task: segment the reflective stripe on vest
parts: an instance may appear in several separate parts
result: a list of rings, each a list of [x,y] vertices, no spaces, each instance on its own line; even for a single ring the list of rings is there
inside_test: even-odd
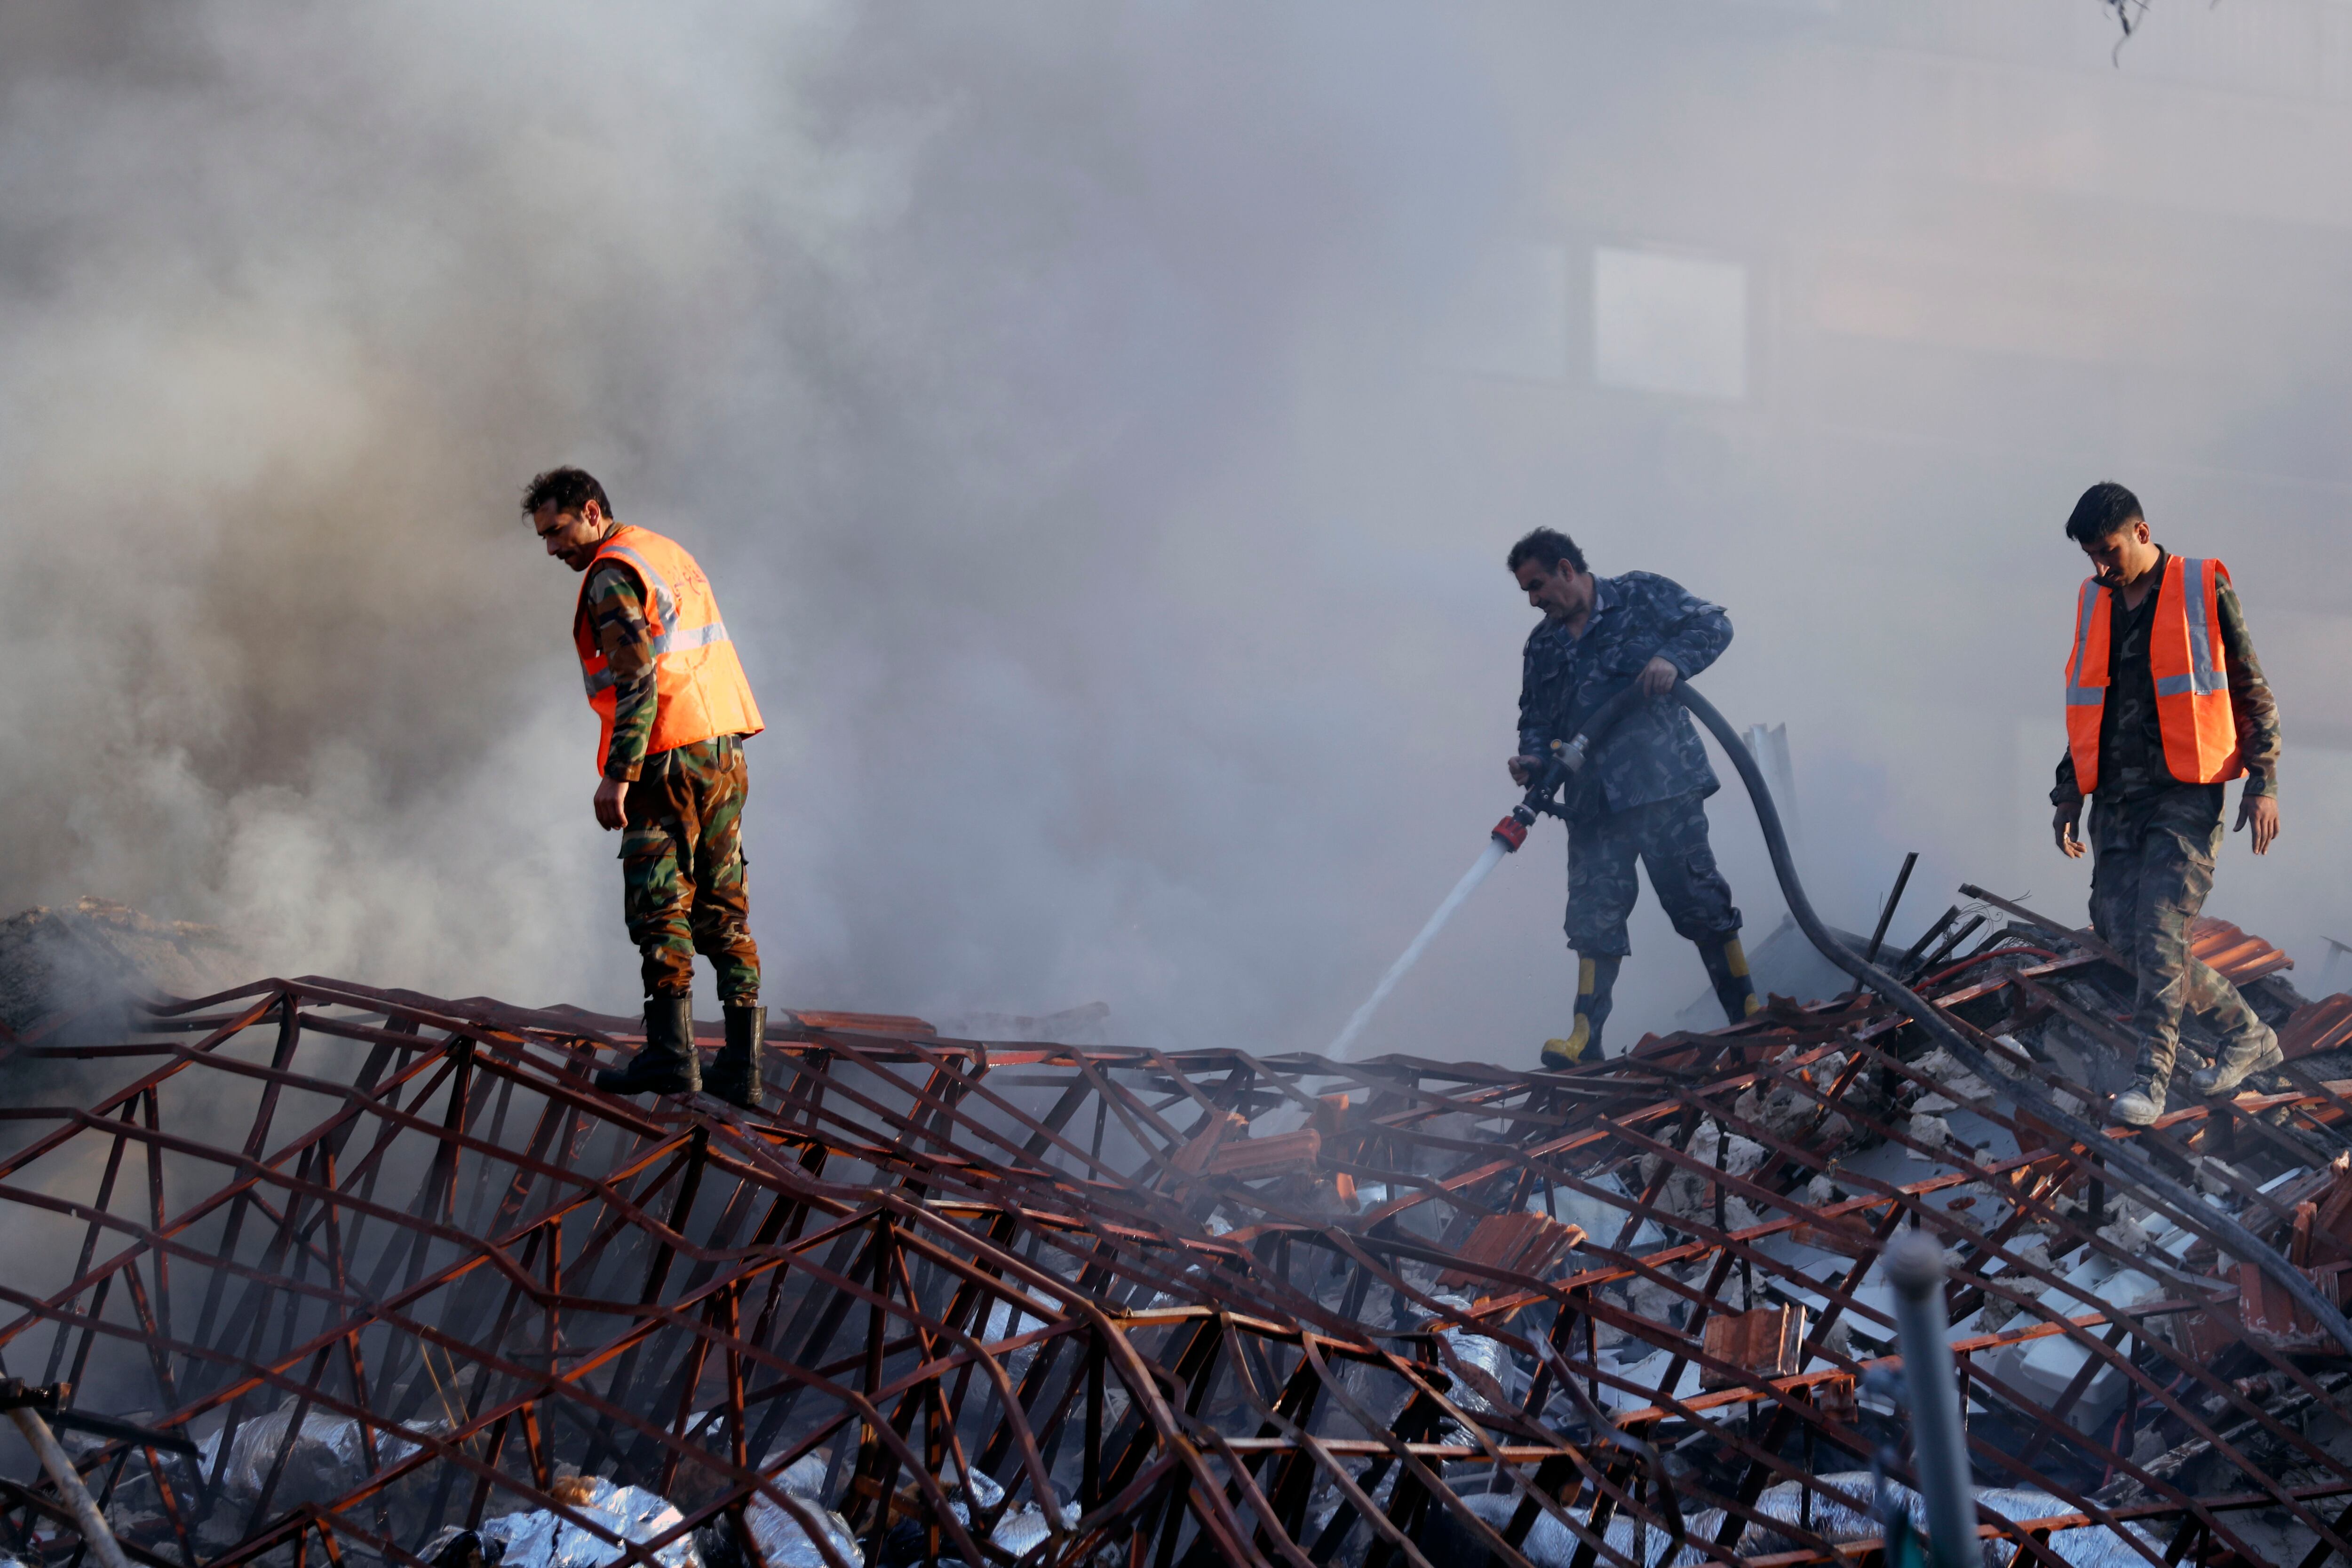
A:
[[[2103,701],[2105,684],[2105,669],[2104,658],[2097,672],[2097,685],[2091,684],[2088,666],[2092,638],[2090,635],[2091,621],[2105,612],[2103,592],[2095,579],[2084,582],[2080,595],[2074,652],[2069,661],[2066,701],[2070,707],[2099,705]],[[2097,637],[2103,649],[2105,642],[2104,627]]]
[[[666,631],[649,639],[652,650],[656,656],[675,649],[695,648],[731,640],[722,622],[714,622],[703,627]],[[586,689],[591,698],[616,685],[618,678],[607,668],[592,672],[583,669]]]
[[[2226,681],[2214,657],[2218,637],[2208,600],[2216,595],[2216,587],[2204,569],[2209,563],[2195,559],[2182,559],[2183,601],[2187,615],[2187,636],[2190,669],[2157,679],[2157,693],[2160,697],[2192,693],[2203,696],[2226,689]],[[2170,585],[2173,574],[2168,572],[2167,585]]]
[[[665,577],[652,566],[637,550],[623,545],[608,544],[608,548],[599,552],[599,559],[616,557],[627,561],[635,566],[654,598],[656,622],[667,626],[677,619],[676,598]]]
[[[2148,651],[2166,770],[2178,782],[2206,784],[2234,778],[2242,773],[2217,616],[2219,585],[2230,576],[2220,561],[2168,556],[2158,587]],[[2077,627],[2067,667],[2065,715],[2077,785],[2087,795],[2098,787],[2100,724],[2111,675],[2112,595],[2094,579],[2084,584],[2078,598]]]
[[[764,727],[707,578],[690,554],[676,542],[646,530],[625,525],[602,542],[587,575],[607,562],[622,563],[638,577],[646,595],[657,700],[648,754],[728,735],[751,735]],[[600,718],[599,769],[608,753],[617,703],[617,676],[610,669],[591,624],[587,584],[584,581],[575,614],[575,640],[589,700]]]

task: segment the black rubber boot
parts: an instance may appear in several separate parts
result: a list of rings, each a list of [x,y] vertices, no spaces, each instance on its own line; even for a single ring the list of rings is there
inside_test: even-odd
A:
[[[1736,931],[1725,939],[1695,942],[1728,1025],[1743,1022],[1760,1008],[1740,937]]]
[[[727,1005],[724,1009],[726,1042],[702,1080],[705,1091],[741,1109],[757,1111],[762,1105],[761,1068],[767,1012],[765,1006]]]
[[[598,1089],[621,1095],[696,1093],[702,1088],[698,1056],[694,1047],[690,995],[648,997],[645,1008],[646,1045],[623,1068],[599,1070],[594,1080]]]
[[[1579,986],[1571,1034],[1565,1038],[1546,1041],[1542,1055],[1543,1066],[1557,1070],[1582,1061],[1600,1059],[1602,1030],[1612,1005],[1613,988],[1622,960],[1621,955],[1589,957],[1579,955]]]

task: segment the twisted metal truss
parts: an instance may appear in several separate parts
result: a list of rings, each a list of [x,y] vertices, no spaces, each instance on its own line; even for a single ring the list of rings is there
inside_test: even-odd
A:
[[[1957,1251],[1952,1308],[1988,1536],[2014,1562],[2263,1562],[2234,1525],[2251,1510],[2285,1510],[2324,1558],[2347,1547],[2352,1468],[2315,1429],[2348,1373],[2284,1314],[2105,1176],[2098,1152],[2053,1141],[1925,1058],[1900,1019],[1866,999],[1773,1007],[1737,1029],[1664,1039],[1575,1071],[939,1039],[917,1020],[809,1014],[778,1020],[764,1112],[599,1094],[588,1074],[636,1043],[628,1021],[430,998],[310,977],[152,1006],[119,1041],[14,1047],[89,1089],[85,1103],[1,1110],[18,1136],[0,1165],[0,1362],[20,1378],[71,1381],[77,1406],[187,1434],[202,1458],[82,1438],[77,1461],[135,1560],[162,1568],[355,1561],[472,1564],[505,1519],[509,1559],[537,1520],[576,1563],[1310,1563],[1876,1562],[1880,1530],[1856,1478],[1880,1454],[1902,1478],[1901,1431],[1869,1374],[1893,1363],[1892,1314],[1874,1266],[1897,1226],[1928,1226]],[[2333,1279],[2352,1252],[2329,1250],[2346,1089],[2312,1057],[2287,1089],[2179,1111],[2140,1136]],[[2091,1040],[2102,959],[2079,942],[2004,931],[1930,987],[2018,1071],[2093,1103],[2047,1032]],[[21,1454],[0,1484],[0,1534],[26,1561],[79,1562],[64,1504]],[[671,1509],[628,1529],[575,1476],[637,1488]]]

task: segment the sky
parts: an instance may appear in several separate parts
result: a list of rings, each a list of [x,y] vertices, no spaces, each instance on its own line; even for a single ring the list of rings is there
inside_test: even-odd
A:
[[[2347,920],[2334,870],[2352,833],[2352,710],[2334,690],[2347,640],[2328,542],[2341,534],[2352,36],[2319,0],[2159,4],[2124,49],[2097,0],[1467,5],[530,5],[352,10],[243,1],[0,7],[0,540],[17,584],[0,689],[0,907],[100,895],[233,931],[265,972],[627,1010],[636,995],[613,838],[592,820],[594,732],[568,640],[576,577],[539,552],[515,502],[534,470],[576,461],[602,479],[621,518],[674,535],[708,568],[770,726],[750,747],[752,917],[774,1006],[1026,1015],[1106,1002],[1116,1040],[1286,1050],[1327,1043],[1506,811],[1524,605],[1501,561],[1528,527],[1567,528],[1604,572],[1658,570],[1730,609],[1737,638],[1701,685],[1738,724],[1788,724],[1807,885],[1833,923],[1866,929],[1904,852],[1922,852],[1898,941],[1972,879],[2082,919],[2082,878],[2045,848],[2060,660],[2079,564],[2059,533],[2074,494],[2101,477],[2133,483],[2168,543],[2230,560],[2287,714],[2286,837],[2267,862],[2226,850],[2212,910],[2288,945],[2310,990]],[[1515,1062],[1565,1028],[1574,976],[1559,938],[1563,847],[1547,824],[1431,950],[1360,1048]],[[1703,977],[1645,894],[1612,1043],[1667,1024]],[[1711,803],[1719,852],[1759,940],[1781,910],[1736,785]]]

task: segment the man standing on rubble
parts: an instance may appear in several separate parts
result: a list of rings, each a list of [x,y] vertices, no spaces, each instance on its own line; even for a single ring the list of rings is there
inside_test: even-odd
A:
[[[707,578],[687,550],[661,534],[618,521],[599,481],[577,468],[558,468],[532,479],[521,504],[550,554],[585,576],[572,628],[590,700],[601,726],[594,817],[606,830],[621,830],[625,924],[643,958],[646,1044],[625,1068],[599,1071],[597,1087],[621,1094],[710,1092],[744,1109],[759,1109],[765,1009],[759,1005],[760,960],[748,927],[748,879],[740,834],[748,779],[741,742],[764,727]],[[695,1047],[690,999],[693,955],[698,950],[715,963],[725,1021],[725,1043],[706,1079]]]
[[[1689,713],[1667,696],[1676,679],[1707,669],[1732,639],[1727,614],[1661,575],[1637,572],[1608,578],[1592,575],[1578,545],[1556,530],[1538,528],[1514,544],[1506,563],[1533,606],[1545,613],[1524,646],[1518,752],[1508,763],[1513,779],[1527,784],[1553,742],[1571,739],[1583,720],[1631,683],[1650,700],[1634,705],[1599,744],[1565,795],[1570,847],[1566,937],[1578,960],[1578,990],[1571,1032],[1543,1046],[1543,1064],[1555,1068],[1598,1056],[1619,968],[1629,952],[1628,921],[1637,895],[1637,858],[1678,933],[1696,946],[1728,1022],[1738,1023],[1757,1010],[1757,1000],[1739,936],[1742,920],[1712,854],[1703,801],[1719,787]]]
[[[2189,953],[2190,929],[2210,891],[2222,830],[2225,782],[2245,776],[2236,828],[2250,831],[2252,850],[2264,855],[2280,829],[2275,777],[2283,742],[2275,701],[2256,658],[2227,569],[2217,560],[2179,558],[2155,543],[2137,499],[2122,485],[2102,481],[2083,493],[2065,527],[2095,570],[2078,592],[2077,624],[2066,668],[2067,745],[2052,794],[2055,843],[2071,858],[2086,853],[2078,832],[2084,795],[2094,799],[2092,919],[2096,934],[2128,958],[2137,974],[2134,1026],[2140,1041],[2134,1082],[2113,1101],[2116,1121],[2144,1127],[2163,1115],[2184,1011],[2194,1014],[2223,1047],[2214,1065],[2190,1076],[2200,1094],[2221,1094],[2282,1060],[2275,1037],[2231,983]]]

